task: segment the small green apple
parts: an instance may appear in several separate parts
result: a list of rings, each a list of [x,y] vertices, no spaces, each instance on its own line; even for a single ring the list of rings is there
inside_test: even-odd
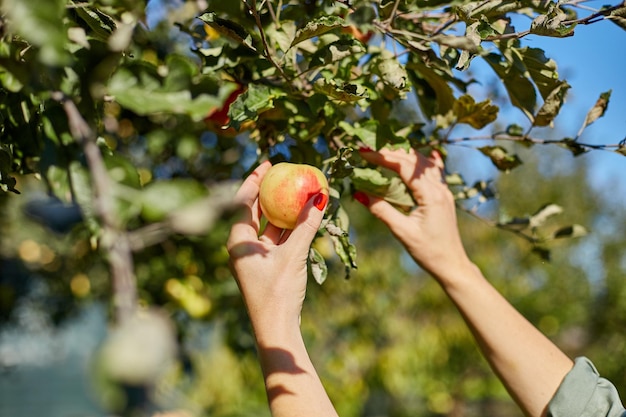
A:
[[[281,162],[271,167],[267,172],[260,186],[259,200],[262,213],[274,226],[284,229],[294,229],[299,215],[309,199],[321,193],[328,196],[329,188],[327,179],[319,169],[311,165]]]

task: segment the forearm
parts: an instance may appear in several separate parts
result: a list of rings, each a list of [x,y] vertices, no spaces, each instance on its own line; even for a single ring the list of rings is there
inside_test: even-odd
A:
[[[286,327],[282,325],[255,329],[257,344],[271,412],[274,417],[335,417],[337,414],[320,380],[308,354],[297,323]]]
[[[547,404],[553,396],[564,377],[573,365],[573,361],[516,310],[483,276],[476,266],[468,262],[463,268],[445,277],[439,277],[439,281],[446,292],[462,314],[489,363],[500,378],[509,392],[528,416],[544,416]]]

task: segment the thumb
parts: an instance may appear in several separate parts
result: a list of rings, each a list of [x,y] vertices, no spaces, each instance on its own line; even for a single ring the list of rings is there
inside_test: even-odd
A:
[[[301,212],[295,227],[289,236],[286,243],[289,247],[293,248],[296,253],[303,252],[308,253],[309,247],[321,224],[327,204],[329,199],[328,194],[320,193],[310,198]]]

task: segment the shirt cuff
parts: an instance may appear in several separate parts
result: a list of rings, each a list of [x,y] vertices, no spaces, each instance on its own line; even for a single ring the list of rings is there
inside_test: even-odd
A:
[[[583,356],[575,359],[574,366],[563,380],[556,393],[548,405],[547,417],[621,417],[626,416],[626,411],[623,406],[616,389],[611,382],[601,377],[591,361]]]

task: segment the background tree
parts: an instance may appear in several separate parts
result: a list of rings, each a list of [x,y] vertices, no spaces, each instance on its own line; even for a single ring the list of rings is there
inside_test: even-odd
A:
[[[234,210],[232,196],[238,181],[263,158],[314,164],[328,173],[333,192],[325,224],[311,254],[315,284],[311,286],[304,329],[342,415],[486,415],[497,405],[513,415],[503,391],[479,357],[461,321],[430,279],[413,277],[416,271],[387,233],[350,200],[352,192],[362,189],[382,196],[405,210],[414,204],[397,179],[362,163],[355,148],[391,146],[449,153],[447,181],[456,194],[474,259],[525,314],[573,353],[592,353],[621,387],[626,387],[619,359],[619,304],[624,266],[620,253],[622,216],[591,205],[600,198],[585,188],[585,170],[563,176],[539,177],[545,165],[573,164],[573,157],[590,151],[626,153],[624,143],[583,143],[583,130],[606,113],[611,91],[601,94],[574,137],[542,137],[555,121],[570,87],[543,51],[523,44],[527,34],[558,37],[573,36],[576,26],[606,20],[624,27],[623,3],[588,12],[579,3],[491,2],[309,1],[193,1],[168,4],[123,1],[5,0],[2,5],[0,52],[0,198],[2,231],[0,293],[2,320],[17,320],[27,304],[57,324],[88,305],[106,305],[113,327],[98,352],[94,373],[104,403],[119,414],[174,406],[212,415],[267,414],[251,339],[237,288],[229,273],[224,245]],[[592,272],[552,246],[563,239],[584,236],[590,225],[602,232],[579,242],[572,253],[592,248],[604,262],[602,271]],[[482,60],[500,82],[482,100],[469,93],[476,85],[471,63]],[[505,174],[466,183],[462,168],[486,161]],[[526,118],[524,122],[506,120],[499,110],[512,108]],[[454,155],[461,146],[472,152],[470,162]],[[617,349],[611,357],[600,351],[609,345]],[[542,146],[541,157],[534,161],[536,146]],[[565,210],[567,222],[556,216]],[[608,220],[613,228],[599,228]]]

